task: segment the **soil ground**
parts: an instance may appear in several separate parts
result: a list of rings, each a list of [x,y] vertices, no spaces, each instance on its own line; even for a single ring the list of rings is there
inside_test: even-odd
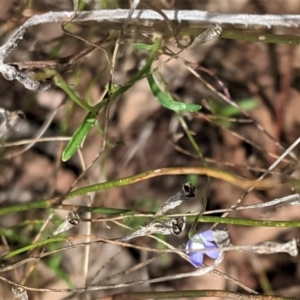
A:
[[[235,103],[247,100],[255,106],[247,112],[266,131],[286,148],[299,137],[300,111],[300,48],[296,46],[255,43],[225,39],[218,39],[183,52],[181,57],[212,72],[216,77],[201,73],[218,91],[223,92],[221,81]],[[79,186],[121,178],[154,169],[177,166],[201,166],[202,164],[174,112],[162,107],[152,94],[146,79],[138,82],[109,107],[107,148]],[[266,170],[283,151],[269,138],[241,113],[232,114],[233,121],[213,119],[210,111],[212,107],[220,113],[229,106],[210,91],[193,75],[179,59],[173,59],[160,70],[172,94],[180,101],[202,104],[204,108],[198,113],[184,115],[187,125],[204,156],[212,161],[210,165],[250,178],[258,178],[261,174],[260,170]],[[64,144],[60,142],[37,143],[23,154],[13,155],[25,146],[5,148],[3,155],[12,154],[11,158],[2,160],[0,170],[0,203],[2,207],[64,194],[83,169],[77,155],[65,164],[59,161]],[[206,176],[165,176],[142,181],[137,184],[111,189],[91,195],[94,206],[131,209],[141,211],[154,211],[167,199],[179,190],[184,182],[191,181],[196,185],[196,197],[175,212],[199,211],[199,201],[208,193],[208,210],[228,208],[240,198],[245,190],[220,180],[212,179],[208,189]],[[0,107],[11,111],[22,110],[26,116],[9,135],[8,142],[32,138],[52,112],[59,107],[58,111],[44,135],[48,137],[71,136],[87,114],[84,110],[71,104],[62,91],[56,87],[36,93],[27,90],[17,81],[10,82],[0,77]],[[258,255],[247,252],[229,252],[219,270],[235,278],[248,287],[261,293],[270,292],[277,296],[300,297],[300,270],[299,257],[291,257],[286,254]],[[61,24],[47,24],[29,28],[23,39],[7,60],[11,62],[45,60],[54,56],[57,48],[61,58],[84,49],[84,42],[62,33]],[[151,3],[158,8],[196,9],[227,13],[286,14],[300,14],[300,2],[295,0],[277,1],[238,0],[218,1],[165,1]],[[71,70],[61,70],[64,77],[83,99],[89,91],[92,103],[98,102],[110,77],[108,68],[104,69],[106,56],[99,49],[81,59]],[[118,254],[119,247],[114,245],[91,246],[89,269],[89,279],[95,276],[94,285],[116,272],[123,271],[152,257],[148,252],[124,249]],[[27,283],[40,288],[66,288],[67,284],[55,271],[55,262],[76,286],[83,286],[82,265],[85,253],[81,248],[63,253],[60,262],[40,261]],[[2,45],[14,30],[30,16],[50,11],[72,11],[72,1],[33,1],[30,9],[24,1],[0,1],[0,40]],[[300,236],[299,229],[235,226],[228,226],[232,244],[242,245],[270,241],[285,242]],[[220,276],[210,274],[202,277],[193,277],[151,285],[136,286],[130,290],[171,290],[210,289],[243,291],[240,287]],[[141,271],[131,273],[109,282],[138,280],[191,271],[194,267],[173,254],[155,261]],[[133,49],[131,38],[122,42],[114,74],[115,83],[121,85],[128,81],[139,69],[147,54]],[[288,206],[280,208],[250,210],[231,213],[230,217],[251,219],[298,220],[300,208]],[[251,191],[243,201],[243,205],[259,203],[294,193],[290,187],[279,184],[269,191]],[[95,127],[85,140],[82,155],[86,166],[90,164],[102,147],[103,137]],[[35,210],[1,217],[0,224],[3,229],[25,220],[47,219],[51,211]],[[92,234],[107,238],[115,238],[129,233],[112,222],[92,222]],[[2,239],[1,253],[27,245],[20,236],[32,241],[37,232],[33,228],[19,231],[20,238]],[[92,40],[103,37],[103,26],[90,23],[70,27],[71,32]],[[280,173],[299,178],[299,162],[290,160],[275,170]],[[30,293],[30,299],[66,299],[67,295],[62,293]],[[299,29],[257,28],[263,32],[299,35]],[[177,248],[187,242],[187,230],[182,235],[165,239]],[[27,270],[25,266],[5,275],[19,283]],[[155,241],[145,237],[131,242],[140,246],[156,247]],[[11,287],[0,281],[0,299],[8,299]],[[79,197],[63,203],[87,205],[89,199]],[[99,299],[114,291],[88,293],[93,299]],[[72,231],[71,235],[86,234],[86,223]],[[56,224],[50,224],[49,230],[42,234],[45,239],[55,228]],[[105,114],[101,112],[98,123],[104,127]],[[107,54],[112,55],[114,44],[106,46]],[[198,230],[209,229],[210,224],[200,224]],[[126,8],[130,3],[119,1],[120,7]],[[165,60],[167,56],[161,55],[155,65]],[[63,218],[67,213],[57,210],[56,214]],[[100,268],[111,259],[100,274],[96,275]],[[174,50],[175,46],[169,43],[169,47]],[[130,219],[128,225],[135,226]],[[93,214],[93,219],[101,216]],[[85,7],[91,9],[91,3]],[[297,148],[294,153],[298,157]]]

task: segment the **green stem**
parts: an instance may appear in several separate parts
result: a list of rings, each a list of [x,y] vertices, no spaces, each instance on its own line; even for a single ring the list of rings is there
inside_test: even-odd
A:
[[[243,226],[260,227],[293,227],[297,228],[300,227],[300,221],[286,221],[264,220],[249,220],[245,219],[227,218],[208,216],[200,216],[198,220],[199,222],[204,223],[217,223],[235,225]]]
[[[300,37],[296,35],[282,34],[281,35],[273,33],[264,29],[250,29],[241,29],[223,28],[223,31],[221,35],[221,38],[250,42],[271,43],[277,44],[300,45]],[[150,27],[152,29],[149,30],[149,26],[144,26],[141,24],[128,24],[128,32],[132,32],[134,33],[138,31],[152,33],[153,28],[159,33],[163,35],[166,40],[173,37],[168,27],[163,24],[156,24]],[[196,26],[190,27],[185,26],[182,24],[177,35],[177,39],[179,39],[188,36],[192,36],[196,37],[204,31],[209,25],[200,24],[197,28]],[[122,23],[110,23],[108,29],[120,30]],[[136,40],[136,36],[134,36],[136,42],[144,43],[144,40]],[[132,38],[132,36],[128,35],[127,38]]]
[[[184,291],[166,291],[162,292],[158,291],[152,292],[133,292],[118,294],[113,295],[113,299],[123,300],[128,299],[171,299],[185,298],[204,297],[218,297],[223,299],[244,300],[299,300],[300,298],[280,297],[275,296],[255,295],[247,295],[239,293],[234,292],[230,292],[219,290],[186,290]]]
[[[242,30],[231,30],[225,29],[221,36],[222,38],[238,40],[250,42],[260,42],[267,43],[280,44],[299,45],[300,43],[300,38],[296,36],[290,35],[277,35],[269,33],[248,31]]]
[[[61,78],[62,82],[60,86],[66,93],[70,93],[74,94],[72,99],[78,104],[89,111],[83,122],[76,131],[67,145],[63,153],[62,158],[63,162],[68,160],[73,156],[80,146],[89,132],[96,122],[96,118],[101,109],[105,107],[110,103],[115,100],[121,95],[134,85],[137,81],[141,79],[147,74],[151,71],[151,66],[159,51],[162,41],[162,37],[158,37],[153,46],[150,54],[144,67],[125,85],[115,90],[96,105],[92,107],[87,103],[82,101],[68,86],[69,85],[64,85],[63,79]],[[59,77],[55,77],[55,80],[59,79]]]
[[[69,199],[89,193],[103,190],[115,187],[123,186],[136,183],[148,179],[159,176],[195,174],[201,175],[205,175],[220,179],[244,188],[254,187],[259,188],[269,188],[273,186],[273,183],[268,181],[258,181],[242,178],[228,172],[215,168],[193,167],[174,167],[172,168],[164,168],[148,171],[128,177],[107,182],[99,183],[92,185],[83,187],[73,191],[64,197],[65,199]],[[59,197],[45,200],[37,200],[27,203],[14,205],[0,208],[0,215],[4,215],[34,209],[42,209],[49,208],[56,204],[59,204],[63,198]]]
[[[117,98],[124,93],[138,81],[144,77],[149,73],[150,73],[152,64],[156,57],[160,49],[162,41],[162,37],[158,37],[152,47],[152,50],[144,66],[126,85],[122,86],[113,92],[109,97],[105,99],[97,105],[94,107],[99,111],[103,108],[109,103]]]
[[[74,90],[69,87],[69,86],[59,73],[55,72],[57,71],[52,70],[54,73],[54,80],[55,84],[63,90],[70,98],[72,100],[79,106],[86,110],[90,112],[94,112],[95,113],[97,111],[95,107],[90,106],[88,103],[83,100],[78,96],[77,95]]]
[[[51,243],[58,242],[64,242],[67,240],[64,238],[56,237],[58,238],[50,238],[46,240],[29,245],[25,247],[23,247],[14,251],[12,251],[6,255],[1,258],[3,259],[7,259],[11,257],[15,256],[19,254],[36,248],[42,246],[44,246]]]
[[[29,210],[39,208],[47,208],[51,207],[59,209],[64,209],[71,210],[71,208],[79,212],[88,212],[106,215],[117,215],[141,217],[146,217],[142,215],[138,216],[140,212],[123,209],[119,209],[103,207],[92,207],[68,205],[56,205],[55,202],[56,198],[51,200],[43,200],[25,204],[3,208],[0,209],[0,215],[3,215],[15,212]],[[203,216],[199,216],[198,222],[203,223],[217,223],[235,225],[241,226],[262,227],[283,227],[300,228],[300,221],[268,220],[252,220],[232,218],[226,218],[211,216],[205,216],[201,215]],[[186,220],[190,222],[194,221],[195,216],[188,216]],[[154,212],[144,212],[144,214],[154,214]]]
[[[205,216],[201,215],[203,216],[199,216],[198,221],[200,223],[217,223],[235,225],[241,226],[262,227],[291,227],[300,228],[300,221],[286,221],[280,220],[282,221],[274,220],[258,220],[231,218],[227,218],[212,216]],[[79,206],[68,205],[64,208],[65,205],[59,206],[55,208],[60,209],[72,210],[80,212],[89,212],[97,214],[112,215],[134,216],[137,218],[144,218],[144,215],[155,214],[155,212],[146,212],[140,213],[142,212],[133,211],[125,209],[120,209],[95,207]],[[195,216],[187,216],[187,221],[191,222],[194,221]]]
[[[195,218],[191,227],[188,233],[189,238],[192,238],[197,232],[197,226],[199,217],[201,216],[206,209],[208,196],[207,195],[207,188],[209,187],[210,183],[210,177],[206,176],[208,180],[207,187],[204,191],[205,194],[202,201],[201,200],[201,205],[199,213]],[[190,142],[194,148],[203,164],[206,168],[207,165],[203,155],[194,138],[191,134],[182,116],[178,116],[178,118]]]

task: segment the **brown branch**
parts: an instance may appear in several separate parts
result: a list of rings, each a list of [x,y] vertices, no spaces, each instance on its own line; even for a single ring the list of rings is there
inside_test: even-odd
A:
[[[79,59],[87,55],[96,49],[96,45],[98,45],[102,43],[107,39],[108,35],[106,35],[106,37],[95,42],[95,47],[94,45],[90,46],[79,52],[68,56],[56,59],[50,60],[34,61],[20,62],[16,62],[10,63],[8,64],[14,67],[19,71],[32,70],[44,68],[55,68],[63,66],[72,65]]]

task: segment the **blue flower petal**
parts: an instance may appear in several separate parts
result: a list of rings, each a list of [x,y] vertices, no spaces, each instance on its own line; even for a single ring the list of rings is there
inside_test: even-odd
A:
[[[193,239],[190,239],[186,245],[186,250],[190,258],[190,263],[196,267],[199,267],[203,264],[204,256],[203,252],[198,251],[196,250],[201,250],[205,249],[204,245],[200,242],[193,242]]]
[[[192,239],[190,239],[186,245],[186,249],[187,253],[188,253],[192,245]]]
[[[203,253],[201,252],[190,252],[189,254],[191,265],[192,263],[195,267],[199,267],[203,264],[204,256],[203,258]]]
[[[208,249],[209,249],[209,251],[205,251],[204,253],[208,256],[213,259],[217,259],[219,257],[220,253],[220,252],[216,246],[215,244],[208,242],[205,243],[205,248]],[[211,249],[216,249],[214,250],[210,250]]]
[[[189,254],[191,264],[192,264],[196,267],[200,267],[203,263],[205,253],[208,256],[213,259],[217,259],[220,255],[220,251],[217,246],[215,242],[214,231],[212,230],[207,230],[207,231],[200,233],[195,234],[188,242],[186,245],[186,249],[188,256]],[[196,250],[208,250],[203,252]]]

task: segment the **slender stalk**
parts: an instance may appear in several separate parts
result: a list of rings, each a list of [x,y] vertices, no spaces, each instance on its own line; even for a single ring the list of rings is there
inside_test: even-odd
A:
[[[159,291],[151,292],[133,292],[118,294],[113,295],[111,299],[115,300],[136,299],[169,299],[188,298],[201,297],[199,298],[206,297],[218,297],[223,299],[244,300],[296,300],[300,298],[280,297],[275,296],[255,295],[247,295],[239,293],[234,292],[230,292],[219,290],[186,290],[184,291],[175,291],[157,292]]]

